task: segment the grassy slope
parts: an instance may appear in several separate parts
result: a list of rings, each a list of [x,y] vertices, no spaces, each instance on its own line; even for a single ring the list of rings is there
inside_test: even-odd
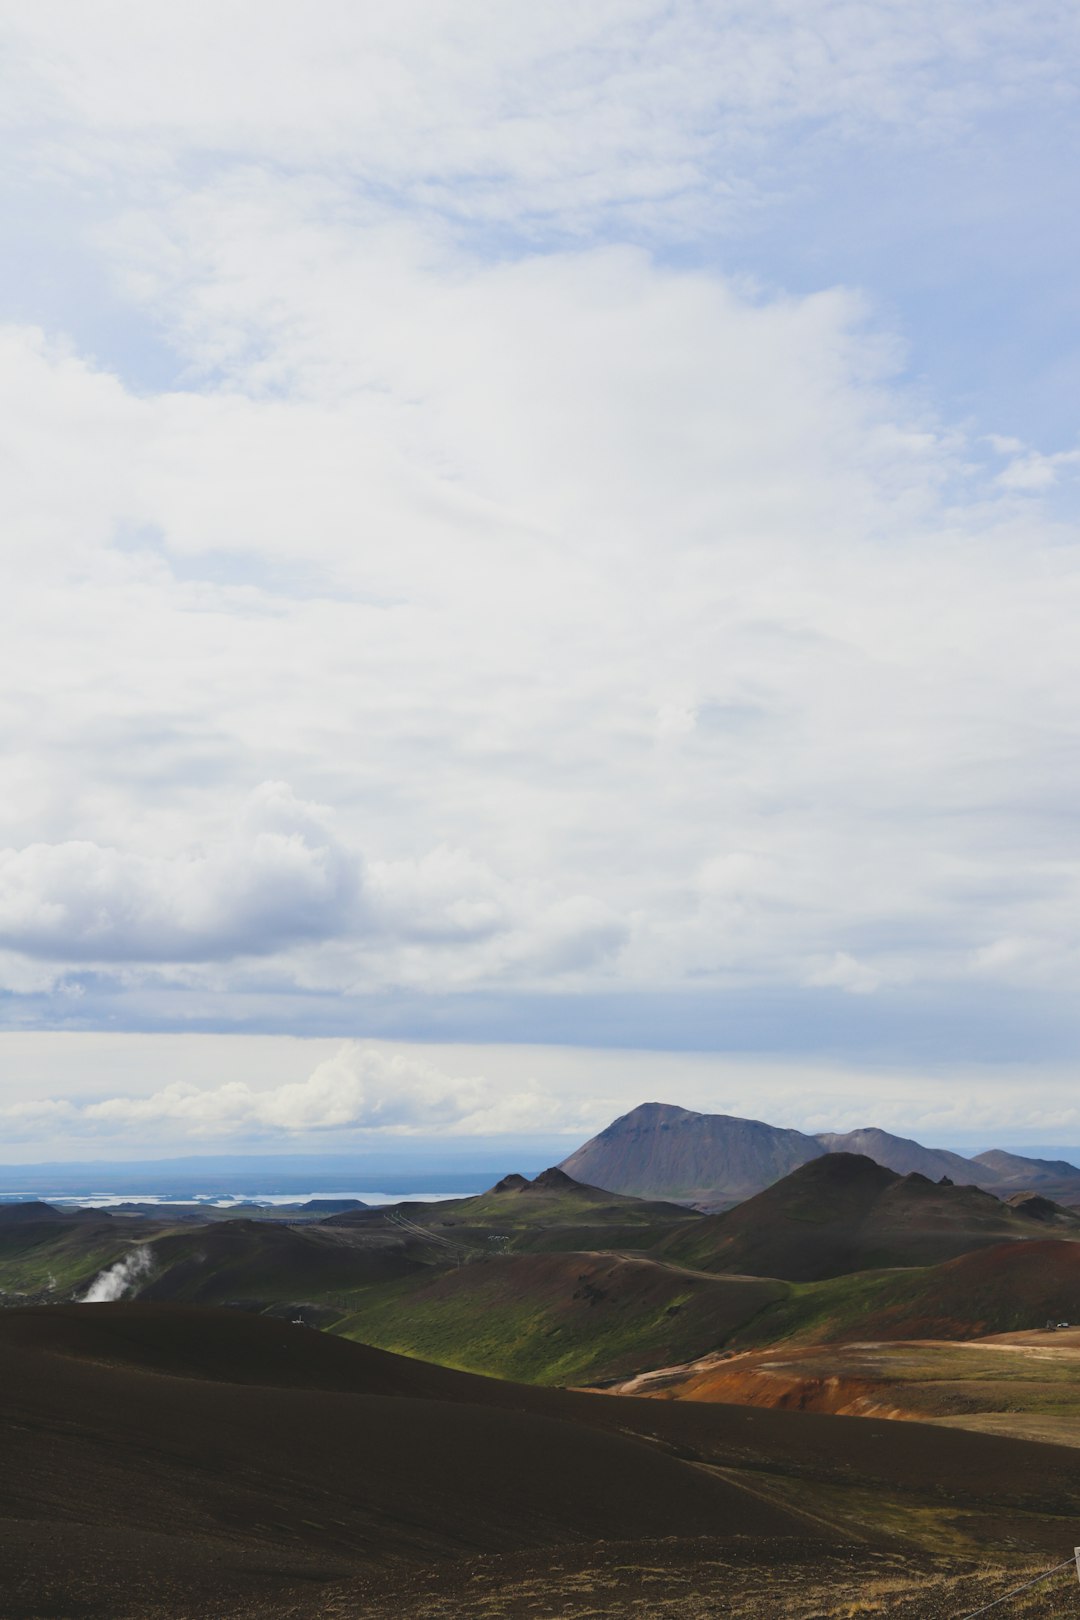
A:
[[[99,1272],[140,1246],[151,1254],[151,1272],[139,1291],[141,1298],[214,1304],[241,1301],[266,1306],[283,1303],[336,1301],[418,1269],[422,1264],[408,1235],[380,1229],[361,1242],[348,1233],[337,1233],[308,1225],[298,1228],[245,1221],[169,1224],[125,1219],[67,1217],[47,1222],[0,1225],[0,1293],[7,1303],[50,1302],[81,1296]]]
[[[130,1251],[132,1233],[107,1219],[76,1219],[0,1225],[0,1294],[10,1302],[67,1298],[85,1289],[98,1273]]]
[[[472,1371],[543,1384],[589,1382],[625,1376],[638,1369],[705,1353],[786,1292],[786,1286],[763,1279],[712,1279],[645,1260],[608,1255],[571,1254],[491,1258],[433,1276],[407,1280],[367,1293],[360,1309],[336,1325],[336,1330],[351,1338]]]
[[[531,1183],[521,1178],[507,1178],[521,1185],[502,1184],[478,1196],[431,1205],[404,1202],[396,1208],[408,1221],[465,1249],[485,1253],[565,1252],[601,1248],[646,1251],[674,1232],[690,1229],[702,1217],[683,1206],[619,1195],[573,1181],[551,1169]],[[382,1212],[343,1215],[326,1223],[331,1227],[372,1230],[386,1218]]]
[[[649,1258],[598,1252],[487,1255],[459,1268],[425,1240],[386,1226],[286,1228],[240,1221],[170,1228],[92,1218],[0,1228],[0,1287],[16,1297],[69,1298],[138,1241],[149,1242],[155,1268],[140,1297],[210,1303],[239,1302],[264,1309],[312,1302],[337,1315],[336,1329],[346,1336],[462,1368],[546,1384],[613,1380],[724,1349],[865,1339],[962,1338],[1042,1326],[1047,1319],[1080,1321],[1080,1244],[1057,1240],[1011,1243],[938,1266],[861,1273],[805,1283],[704,1274]],[[579,1212],[583,1200],[555,1191],[541,1223],[523,1199],[499,1206],[523,1221],[520,1231],[539,1241],[560,1242],[570,1230],[550,1218]]]
[[[368,1290],[357,1309],[337,1324],[336,1331],[358,1340],[470,1370],[546,1384],[605,1381],[727,1349],[865,1339],[962,1338],[1041,1327],[1047,1318],[1080,1320],[1080,1245],[1050,1241],[1025,1245],[1008,1244],[939,1266],[856,1274],[804,1284],[745,1277],[711,1277],[645,1259],[599,1254],[498,1257]]]
[[[1080,1245],[1070,1241],[1051,1240],[1007,1244],[969,1254],[939,1266],[849,1275],[815,1283],[791,1285],[787,1294],[732,1336],[731,1344],[742,1347],[778,1342],[806,1342],[866,1338],[932,1338],[955,1339],[1041,1327],[1047,1319],[1080,1321]]]

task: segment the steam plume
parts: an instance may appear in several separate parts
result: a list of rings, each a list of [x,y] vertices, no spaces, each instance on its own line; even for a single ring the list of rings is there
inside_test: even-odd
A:
[[[133,1289],[143,1277],[148,1275],[152,1267],[152,1258],[149,1248],[145,1245],[137,1248],[122,1259],[99,1273],[80,1302],[117,1302],[129,1289]]]

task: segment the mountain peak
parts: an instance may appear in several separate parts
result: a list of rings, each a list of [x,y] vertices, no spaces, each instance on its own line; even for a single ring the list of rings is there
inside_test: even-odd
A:
[[[530,1184],[533,1189],[540,1189],[552,1191],[567,1191],[579,1189],[580,1184],[558,1167],[549,1167],[534,1178]]]
[[[623,1115],[563,1161],[559,1168],[580,1182],[614,1192],[695,1202],[722,1196],[729,1202],[751,1195],[806,1161],[820,1156],[826,1151],[815,1139],[800,1132],[727,1115],[698,1113],[670,1104],[650,1102]]]
[[[499,1194],[523,1191],[531,1185],[527,1178],[518,1173],[511,1173],[504,1177],[489,1190],[493,1194]]]

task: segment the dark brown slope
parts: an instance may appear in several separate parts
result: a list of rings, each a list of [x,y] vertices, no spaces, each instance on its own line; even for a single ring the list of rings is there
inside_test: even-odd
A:
[[[918,1426],[725,1407],[696,1407],[536,1390],[437,1370],[328,1341],[308,1330],[220,1311],[117,1305],[0,1313],[0,1410],[5,1466],[0,1476],[0,1534],[6,1620],[48,1616],[90,1620],[261,1620],[391,1612],[383,1600],[422,1571],[422,1600],[393,1614],[443,1613],[441,1590],[467,1593],[475,1554],[513,1558],[583,1556],[592,1568],[633,1563],[659,1555],[693,1585],[700,1558],[753,1557],[788,1571],[842,1548],[848,1561],[892,1544],[874,1523],[961,1527],[965,1545],[1054,1552],[1080,1508],[1074,1451]],[[241,1387],[239,1365],[277,1382]],[[539,1613],[535,1587],[521,1612]]]
[[[1045,1225],[976,1188],[935,1184],[916,1174],[902,1177],[861,1155],[835,1153],[812,1161],[732,1211],[710,1217],[658,1245],[657,1255],[704,1269],[808,1281],[874,1268],[928,1266],[1007,1241],[1045,1237]]]
[[[486,1380],[351,1342],[272,1317],[170,1304],[141,1303],[33,1307],[0,1312],[0,1349],[52,1356],[136,1372],[243,1385],[372,1395],[461,1400],[484,1393]]]
[[[712,1200],[734,1201],[750,1196],[825,1151],[818,1141],[801,1133],[731,1116],[700,1114],[668,1104],[648,1103],[619,1118],[563,1161],[560,1168],[579,1181],[634,1196],[668,1198],[689,1202]]]
[[[804,1520],[634,1438],[577,1420],[572,1410],[530,1405],[525,1392],[402,1363],[340,1343],[328,1348],[316,1333],[226,1313],[167,1311],[145,1306],[59,1307],[19,1323],[16,1312],[0,1314],[0,1419],[5,1441],[0,1487],[6,1615],[150,1616],[156,1613],[234,1615],[241,1599],[273,1595],[284,1614],[299,1592],[357,1572],[469,1555],[642,1537],[808,1534]],[[237,1364],[262,1366],[274,1387],[235,1382]],[[150,1366],[199,1367],[199,1376],[138,1369],[140,1356]],[[293,1357],[292,1387],[282,1387],[278,1362]],[[228,1383],[205,1375],[213,1368],[234,1369]],[[126,1363],[109,1365],[98,1358],[119,1352]],[[338,1378],[352,1390],[326,1389]]]

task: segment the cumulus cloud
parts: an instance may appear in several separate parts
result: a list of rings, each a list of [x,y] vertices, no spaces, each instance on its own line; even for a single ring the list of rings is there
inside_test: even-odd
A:
[[[416,1053],[387,1053],[346,1042],[335,1055],[320,1062],[304,1080],[262,1087],[234,1080],[210,1087],[179,1079],[147,1095],[120,1095],[82,1102],[61,1098],[8,1106],[0,1114],[9,1128],[27,1132],[61,1128],[77,1133],[117,1135],[166,1131],[196,1138],[256,1137],[360,1130],[392,1135],[443,1131],[466,1135],[571,1128],[585,1106],[580,1098],[569,1104],[540,1088],[499,1085],[479,1076],[452,1076]]]
[[[1028,1056],[1011,1063],[939,1064],[921,1056],[905,1067],[796,1052],[786,1058],[679,1051],[574,1049],[563,1047],[435,1047],[393,1043],[313,1043],[232,1036],[45,1035],[32,1038],[1,1034],[0,1128],[9,1144],[26,1143],[24,1155],[41,1154],[44,1143],[63,1142],[64,1157],[80,1160],[118,1143],[150,1153],[205,1152],[217,1141],[232,1151],[263,1145],[362,1152],[380,1144],[401,1163],[414,1139],[454,1138],[460,1155],[471,1137],[535,1134],[551,1147],[553,1137],[571,1147],[645,1099],[658,1098],[707,1112],[735,1113],[809,1131],[854,1129],[871,1123],[931,1143],[943,1141],[974,1151],[1023,1141],[1076,1143],[1080,1112],[1072,1061],[1036,1067]],[[37,1105],[5,1103],[20,1091],[54,1089],[52,1098]],[[82,1092],[62,1094],[77,1073]]]
[[[79,961],[195,961],[246,954],[265,955],[300,940],[320,939],[356,927],[363,903],[360,862],[333,838],[318,807],[298,801],[283,783],[266,783],[252,795],[228,839],[205,853],[168,858],[102,847],[86,839],[0,851],[0,941],[29,956]]]
[[[591,965],[620,947],[627,927],[608,907],[584,894],[553,898],[520,893],[467,851],[441,846],[420,859],[373,863],[366,875],[360,856],[336,839],[324,808],[299,801],[284,783],[266,783],[251,795],[226,837],[203,852],[155,856],[78,841],[0,851],[0,943],[9,948],[7,973],[0,957],[0,977],[11,990],[51,989],[57,976],[30,967],[35,960],[76,964],[205,964],[245,957],[283,957],[292,950],[327,944],[374,952],[386,963],[396,949],[406,953],[398,970],[405,979],[410,952],[420,978],[433,977],[427,950],[480,949],[446,971],[459,981],[513,966],[554,973]]]

